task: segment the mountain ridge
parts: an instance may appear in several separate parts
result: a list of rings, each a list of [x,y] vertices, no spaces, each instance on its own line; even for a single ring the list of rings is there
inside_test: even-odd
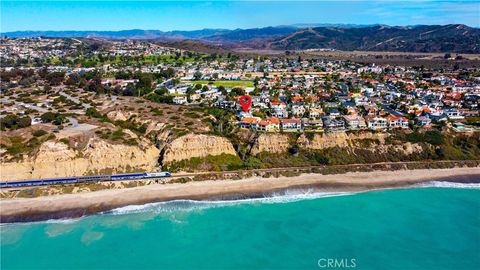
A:
[[[220,29],[180,30],[168,31],[135,29],[115,31],[20,31],[1,33],[1,37],[33,37],[72,38],[77,37],[89,38],[159,40],[196,40],[208,43],[215,43],[230,47],[240,46],[258,49],[291,50],[328,49],[350,51],[354,50],[375,51],[433,52],[480,53],[480,29],[460,24],[400,26],[391,26],[378,24],[365,26],[359,25],[325,24],[315,27],[298,27],[306,24],[296,24],[298,25],[271,26],[267,27],[243,29]]]

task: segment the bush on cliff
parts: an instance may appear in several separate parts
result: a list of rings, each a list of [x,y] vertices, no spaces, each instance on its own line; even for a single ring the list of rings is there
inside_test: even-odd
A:
[[[194,157],[187,160],[183,160],[165,164],[166,170],[174,172],[183,170],[188,171],[220,171],[235,170],[243,168],[243,162],[238,156],[229,154],[222,154],[220,155],[214,155],[216,156],[209,155],[205,157]]]

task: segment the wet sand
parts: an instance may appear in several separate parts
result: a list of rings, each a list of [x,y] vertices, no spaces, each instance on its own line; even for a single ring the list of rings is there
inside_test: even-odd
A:
[[[259,197],[289,189],[303,189],[307,188],[319,191],[340,191],[344,192],[386,188],[397,188],[430,181],[445,181],[466,183],[471,182],[480,182],[480,167],[472,168],[432,169],[389,171],[359,172],[332,175],[310,174],[304,174],[294,177],[262,178],[256,177],[239,180],[224,180],[193,182],[182,184],[155,184],[133,188],[104,190],[86,193],[58,195],[45,197],[31,198],[1,199],[0,204],[0,222],[21,222],[52,219],[78,217],[105,211],[124,206],[182,199],[207,200],[234,198]]]

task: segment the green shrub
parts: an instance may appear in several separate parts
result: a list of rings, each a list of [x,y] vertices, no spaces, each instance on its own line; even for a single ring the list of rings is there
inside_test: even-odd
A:
[[[229,154],[222,154],[220,155],[214,155],[216,156],[209,155],[203,158],[195,157],[187,160],[183,160],[170,163],[165,165],[166,169],[170,171],[178,171],[182,170],[191,171],[221,171],[234,170],[243,168],[243,162],[238,156]]]
[[[40,137],[47,134],[49,132],[44,131],[46,130],[39,129],[34,131],[33,130],[32,135],[36,137]]]

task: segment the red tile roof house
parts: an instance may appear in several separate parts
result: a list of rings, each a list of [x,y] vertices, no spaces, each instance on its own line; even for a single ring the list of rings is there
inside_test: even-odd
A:
[[[302,131],[302,124],[301,120],[297,119],[282,119],[281,121],[281,125],[282,131],[287,132],[293,132]]]
[[[391,115],[387,117],[387,120],[389,128],[409,128],[408,124],[408,120],[406,117],[400,116],[395,116]]]
[[[269,117],[264,120],[261,120],[254,123],[252,123],[252,129],[259,131],[272,132],[276,132],[280,131],[280,120],[277,118],[273,117]]]
[[[242,118],[239,124],[241,128],[245,128],[247,129],[251,128],[253,124],[261,120],[259,119],[261,118],[248,117],[244,117],[246,118]]]
[[[254,117],[250,117],[246,118],[243,118],[240,122],[239,124],[241,128],[253,129],[253,130],[269,132],[276,132],[280,131],[280,121],[279,119],[274,117],[270,117],[265,120],[261,120],[260,118]]]

